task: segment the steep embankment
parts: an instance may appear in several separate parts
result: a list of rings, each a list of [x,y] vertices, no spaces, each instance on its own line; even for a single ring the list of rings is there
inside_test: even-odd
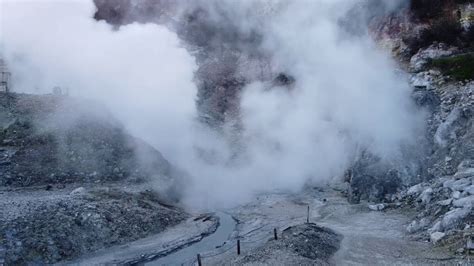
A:
[[[402,186],[383,197],[372,197],[379,192],[377,184],[361,175],[351,176],[351,187],[349,195],[350,200],[357,201],[361,198],[375,198],[389,204],[384,206],[394,206],[416,211],[416,215],[406,229],[421,239],[448,246],[455,252],[463,253],[472,241],[474,234],[471,227],[474,216],[474,83],[474,34],[474,6],[466,1],[430,1],[418,0],[412,2],[410,7],[384,17],[375,17],[371,22],[372,35],[383,47],[388,48],[401,63],[401,67],[407,71],[409,80],[414,89],[413,98],[426,114],[426,136],[420,136],[419,148],[425,150],[422,157],[416,159],[419,166],[419,174],[401,182]]]
[[[184,220],[188,216],[183,210],[168,205],[173,200],[167,196],[179,177],[175,169],[153,148],[129,135],[103,108],[87,101],[62,96],[13,94],[0,93],[0,100],[0,244],[5,252],[6,264],[53,263],[106,247],[138,239],[161,231]],[[149,182],[153,182],[153,188],[158,188],[158,192],[151,189]],[[141,160],[145,155],[148,160]]]

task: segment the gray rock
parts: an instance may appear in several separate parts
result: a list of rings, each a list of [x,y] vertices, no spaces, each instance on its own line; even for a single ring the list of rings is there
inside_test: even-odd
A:
[[[461,192],[457,191],[455,191],[452,193],[452,197],[455,199],[459,199],[461,196]]]
[[[368,208],[373,211],[380,211],[384,209],[385,209],[385,205],[383,204],[370,204],[372,205],[368,205]]]
[[[424,189],[422,185],[423,184],[419,184],[415,185],[409,188],[407,192],[407,195],[412,196],[410,195],[420,194],[423,190]]]
[[[461,112],[460,108],[454,108],[449,114],[445,120],[445,121],[440,124],[436,130],[434,137],[434,142],[441,147],[445,147],[448,145],[450,137],[452,136],[452,133],[456,128],[461,117]]]
[[[474,204],[474,196],[472,195],[470,196],[458,199],[453,201],[453,206],[457,207],[466,208],[472,208]]]
[[[85,188],[83,187],[79,187],[70,192],[70,195],[76,195],[83,194],[85,192]]]
[[[470,168],[474,168],[474,160],[468,159],[463,160],[457,167],[458,171],[463,171]]]
[[[462,179],[470,177],[474,177],[474,168],[464,168],[466,169],[459,170],[454,176],[455,179]]]
[[[446,181],[443,183],[443,187],[445,187],[450,189],[453,191],[462,191],[466,188],[472,184],[472,182],[470,178],[462,178],[462,179],[455,180],[457,179],[450,179]]]
[[[452,205],[450,204],[454,201],[453,200],[451,197],[450,199],[442,200],[443,201],[438,201],[437,204],[441,206],[447,206]]]
[[[471,195],[474,195],[474,185],[472,185],[467,187],[463,190],[466,192]]]
[[[423,218],[419,220],[420,221],[416,220],[412,221],[407,227],[406,229],[408,233],[414,233],[423,229],[429,225],[430,224],[430,220],[427,218]]]
[[[471,208],[457,208],[446,213],[441,221],[441,226],[442,230],[446,231],[452,229],[453,229],[461,225],[464,219],[469,216],[470,212],[471,212]]]
[[[445,237],[446,234],[442,232],[435,232],[430,234],[430,241],[435,244],[436,243],[441,240],[441,239]]]
[[[433,190],[431,187],[426,189],[421,193],[419,198],[421,199],[422,203],[426,204],[430,202],[432,198]]]

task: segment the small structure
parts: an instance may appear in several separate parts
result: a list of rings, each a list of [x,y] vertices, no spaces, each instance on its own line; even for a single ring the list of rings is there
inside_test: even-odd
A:
[[[8,92],[10,91],[11,81],[11,74],[7,67],[5,63],[1,58],[0,61],[0,92]]]

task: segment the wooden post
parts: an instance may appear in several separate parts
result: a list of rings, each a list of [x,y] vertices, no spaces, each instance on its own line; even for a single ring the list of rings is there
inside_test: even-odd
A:
[[[278,240],[277,231],[276,227],[275,229],[274,227],[274,239],[277,240]]]
[[[198,266],[202,266],[201,257],[201,255],[199,254],[197,254],[197,258]]]
[[[308,204],[307,209],[307,223],[309,223],[309,215],[310,207]]]
[[[240,255],[241,253],[241,251],[240,240],[237,240],[237,255]]]

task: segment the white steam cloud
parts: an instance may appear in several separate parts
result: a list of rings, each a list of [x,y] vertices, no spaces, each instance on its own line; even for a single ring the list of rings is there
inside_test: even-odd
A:
[[[403,78],[395,74],[395,64],[366,37],[349,37],[341,27],[340,21],[346,13],[361,1],[333,0],[297,1],[202,1],[194,3],[209,9],[219,7],[224,10],[232,10],[230,18],[238,20],[242,31],[257,28],[263,35],[263,44],[258,48],[271,56],[272,67],[292,75],[296,80],[293,88],[275,87],[263,80],[253,82],[243,89],[240,113],[242,129],[230,134],[218,133],[192,121],[197,116],[195,104],[196,87],[192,82],[196,64],[193,58],[180,44],[177,35],[162,26],[147,24],[133,24],[114,30],[103,22],[97,22],[92,19],[94,8],[90,1],[46,1],[24,2],[2,0],[2,28],[0,38],[1,52],[14,74],[16,91],[48,92],[56,85],[70,88],[71,94],[92,98],[105,103],[133,134],[144,139],[161,151],[171,162],[189,173],[192,179],[184,184],[184,202],[191,207],[206,208],[227,207],[249,199],[257,192],[279,189],[297,191],[309,182],[324,182],[341,175],[352,164],[361,150],[366,150],[388,161],[399,161],[401,145],[411,144],[417,132],[420,118],[411,103],[409,86]]]

